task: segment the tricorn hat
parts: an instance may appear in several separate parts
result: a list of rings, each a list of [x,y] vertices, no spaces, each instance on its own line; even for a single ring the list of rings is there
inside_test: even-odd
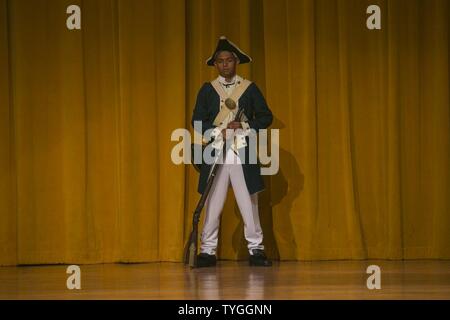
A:
[[[215,51],[211,57],[207,59],[206,64],[209,66],[214,66],[214,64],[215,58],[218,53],[222,51],[228,51],[234,53],[238,58],[240,62],[240,64],[248,63],[252,61],[251,57],[244,53],[240,48],[230,41],[224,36],[221,36],[219,40]]]

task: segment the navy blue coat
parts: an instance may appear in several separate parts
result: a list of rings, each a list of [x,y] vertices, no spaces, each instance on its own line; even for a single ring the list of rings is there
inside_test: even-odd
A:
[[[268,128],[272,124],[273,116],[259,88],[253,82],[241,96],[239,100],[239,108],[243,108],[250,127],[258,132],[259,130]],[[220,97],[211,84],[208,82],[203,85],[198,94],[191,121],[192,126],[194,126],[194,121],[202,121],[202,136],[206,130],[214,128],[213,122],[220,109]],[[260,163],[250,164],[250,152],[254,153],[253,155],[256,159],[256,148],[250,149],[249,138],[246,136],[247,146],[239,150],[240,160],[247,159],[242,163],[245,180],[249,193],[252,194],[264,190],[264,183],[261,174]],[[206,187],[207,181],[211,166],[203,163],[201,166],[198,188],[198,192],[202,195]],[[245,159],[244,157],[243,152],[245,152]]]

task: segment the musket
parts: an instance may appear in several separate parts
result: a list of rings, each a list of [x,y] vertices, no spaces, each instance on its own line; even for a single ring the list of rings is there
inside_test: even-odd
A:
[[[210,172],[204,192],[199,200],[193,215],[192,226],[192,230],[187,243],[185,247],[184,263],[189,265],[192,269],[197,267],[198,235],[198,226],[200,218],[201,212],[204,206],[221,163],[220,159],[223,160],[224,156],[230,147],[231,147],[232,143],[226,142],[234,138],[234,133],[231,138],[224,142],[223,146],[220,150],[216,156]],[[227,99],[225,102],[226,106],[230,109],[236,108],[236,103],[231,99]],[[239,108],[238,112],[234,118],[234,121],[240,121],[244,110],[243,108]]]

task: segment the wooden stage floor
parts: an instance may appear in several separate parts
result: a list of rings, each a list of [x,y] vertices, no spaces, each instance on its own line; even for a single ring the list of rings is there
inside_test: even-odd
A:
[[[67,265],[0,267],[0,299],[169,299],[273,299],[277,300],[308,299],[450,299],[450,261],[440,260],[390,261],[371,261],[276,262],[272,268],[263,268],[249,267],[246,262],[220,261],[217,267],[191,270],[180,263],[116,264],[81,265],[81,290],[69,290],[66,286],[66,280],[70,275],[66,273]],[[381,289],[369,290],[365,284],[370,275],[365,272],[368,265],[378,265],[381,269]]]

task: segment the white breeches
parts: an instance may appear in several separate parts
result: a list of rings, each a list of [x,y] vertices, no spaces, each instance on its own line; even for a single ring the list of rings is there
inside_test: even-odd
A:
[[[221,213],[225,203],[229,182],[231,182],[235,197],[243,219],[244,225],[244,234],[247,241],[250,254],[252,249],[264,249],[263,243],[263,235],[260,223],[258,208],[258,194],[249,195],[239,157],[230,149],[227,153],[225,163],[219,167],[211,189],[205,204],[206,212],[203,229],[201,236],[201,253],[215,254],[218,242],[218,238]]]

